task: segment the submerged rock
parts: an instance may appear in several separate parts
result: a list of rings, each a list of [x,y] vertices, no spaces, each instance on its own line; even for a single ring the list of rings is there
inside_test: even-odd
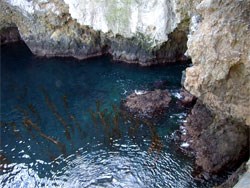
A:
[[[123,103],[123,105],[129,112],[145,117],[151,117],[156,116],[162,113],[168,106],[171,100],[170,93],[166,90],[156,90],[152,91],[143,91],[145,92],[136,91],[127,97]]]
[[[153,82],[153,84],[152,84],[154,89],[166,89],[167,85],[168,85],[168,81],[164,80],[160,80]]]

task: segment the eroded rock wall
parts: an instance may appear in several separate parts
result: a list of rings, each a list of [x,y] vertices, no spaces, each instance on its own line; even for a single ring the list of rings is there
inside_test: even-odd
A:
[[[234,165],[249,157],[250,128],[250,20],[250,0],[219,0],[204,0],[197,4],[193,12],[191,20],[190,32],[187,45],[188,49],[187,54],[191,56],[193,65],[186,69],[184,85],[186,89],[199,98],[199,103],[194,108],[188,118],[186,125],[188,133],[184,140],[188,141],[196,156],[196,163],[202,170],[209,173],[215,173]]]
[[[139,0],[91,0],[93,1],[85,0],[64,0],[69,7],[69,11],[73,18],[77,20],[80,24],[92,26],[94,30],[99,30],[105,33],[111,30],[114,34],[118,34],[122,35],[127,38],[130,38],[136,35],[136,33],[141,33],[147,36],[152,44],[165,42],[168,38],[168,34],[174,30],[180,22],[180,15],[176,11],[176,5],[175,1],[169,0],[153,0],[149,1]]]
[[[186,89],[199,98],[211,109],[227,117],[237,119],[250,126],[250,20],[250,1],[248,0],[243,1],[239,0],[223,0],[219,1],[213,0],[203,0],[196,8],[198,13],[200,14],[200,20],[195,27],[198,29],[188,37],[188,54],[192,57],[193,66],[186,70],[186,77],[184,85]]]
[[[206,173],[217,173],[224,170],[229,168],[236,167],[244,160],[248,159],[249,153],[249,138],[250,140],[249,131],[249,127],[245,125],[240,121],[230,118],[224,117],[220,115],[215,112],[208,109],[202,102],[203,101],[198,100],[188,117],[185,126],[187,130],[187,134],[182,136],[182,138],[184,141],[189,143],[191,148],[195,151],[196,160],[195,162],[199,169],[197,176],[201,178],[203,175],[206,179]]]
[[[147,65],[159,63],[167,63],[185,59],[184,53],[186,50],[186,45],[189,22],[189,18],[183,8],[179,0],[154,0],[150,1],[132,0],[96,0],[90,1],[70,0],[36,0],[32,1],[26,0],[1,0],[0,15],[1,16],[0,23],[1,27],[12,25],[16,26],[20,33],[21,37],[31,50],[35,54],[43,56],[73,56],[80,59],[105,53],[110,53],[116,60],[120,60]]]
[[[13,1],[1,1],[1,25],[11,24],[16,26],[20,33],[22,40],[24,41],[34,54],[42,56],[73,56],[79,58],[85,58],[93,55],[97,55],[101,53],[101,44],[100,35],[98,32],[94,31],[86,26],[82,26],[70,17],[72,16],[68,13],[68,8],[61,0],[49,1]]]

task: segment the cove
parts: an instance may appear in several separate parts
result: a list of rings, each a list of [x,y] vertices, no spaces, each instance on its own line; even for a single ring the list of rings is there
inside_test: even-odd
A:
[[[189,109],[178,108],[174,105],[168,110],[163,118],[149,126],[140,122],[134,122],[127,118],[120,118],[119,108],[121,100],[137,89],[149,90],[154,88],[156,82],[163,81],[167,83],[164,87],[169,90],[174,99],[181,87],[181,80],[182,72],[188,64],[146,67],[112,62],[109,57],[102,57],[81,61],[69,58],[38,58],[32,55],[25,45],[21,44],[3,46],[1,50],[1,164],[0,174],[1,187],[135,187],[212,187],[219,179],[202,182],[195,181],[192,177],[193,159],[184,155],[173,141],[173,134],[184,120]]]

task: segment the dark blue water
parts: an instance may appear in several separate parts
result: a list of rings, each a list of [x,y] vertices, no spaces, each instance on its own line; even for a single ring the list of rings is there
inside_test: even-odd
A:
[[[120,101],[136,89],[153,89],[156,82],[163,80],[168,82],[166,87],[172,93],[173,97],[177,95],[180,88],[181,73],[187,65],[163,66],[142,68],[138,66],[111,62],[108,57],[102,57],[89,60],[79,61],[68,58],[54,58],[50,59],[34,57],[25,45],[17,44],[2,47],[1,52],[1,158],[0,174],[1,187],[120,187],[175,187],[179,188],[194,187],[210,187],[212,182],[198,183],[192,177],[193,163],[192,159],[182,154],[178,148],[171,140],[172,134],[186,117],[186,109],[177,108],[173,107],[165,113],[165,118],[158,121],[143,122],[134,120],[119,111]]]

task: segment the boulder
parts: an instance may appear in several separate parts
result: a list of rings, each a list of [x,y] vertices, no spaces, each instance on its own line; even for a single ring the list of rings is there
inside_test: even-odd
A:
[[[143,116],[146,117],[151,117],[156,116],[163,113],[168,106],[171,99],[169,92],[166,90],[155,90],[153,91],[146,91],[142,92],[136,91],[128,96],[127,97],[123,103],[123,105],[128,111],[137,115]]]

